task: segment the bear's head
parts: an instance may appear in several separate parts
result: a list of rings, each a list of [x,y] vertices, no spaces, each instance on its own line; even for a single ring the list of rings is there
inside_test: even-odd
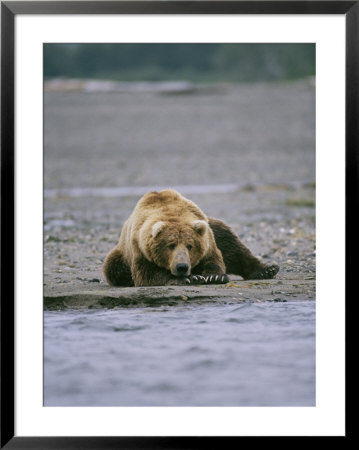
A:
[[[187,276],[191,273],[191,269],[199,263],[207,253],[210,245],[210,231],[208,223],[203,220],[196,220],[186,223],[175,221],[169,222],[159,221],[152,225],[151,230],[151,236],[146,247],[145,255],[159,267],[169,270],[171,274],[177,277]]]

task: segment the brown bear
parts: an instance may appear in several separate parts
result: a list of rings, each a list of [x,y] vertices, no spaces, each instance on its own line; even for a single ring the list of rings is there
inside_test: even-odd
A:
[[[131,215],[124,225],[117,245],[106,257],[103,268],[103,272],[108,283],[114,286],[156,286],[172,284],[210,284],[225,283],[229,281],[227,273],[240,275],[245,279],[256,279],[273,278],[280,268],[276,265],[265,265],[250,252],[232,231],[230,227],[220,220],[209,218],[192,202],[173,190],[169,189],[158,192],[149,192],[140,199]]]

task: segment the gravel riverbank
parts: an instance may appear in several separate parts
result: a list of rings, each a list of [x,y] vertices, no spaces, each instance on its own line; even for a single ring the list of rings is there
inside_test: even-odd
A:
[[[225,90],[185,95],[162,95],[157,93],[45,92],[44,215],[44,308],[49,309],[114,307],[151,304],[175,304],[183,302],[244,302],[308,300],[315,298],[315,89],[305,81],[292,83],[228,86]],[[122,225],[131,212],[142,192],[158,187],[184,187],[186,196],[195,202],[207,215],[225,220],[253,252],[264,260],[277,262],[282,268],[274,280],[244,281],[232,276],[229,284],[222,286],[127,288],[109,288],[100,270],[106,255],[116,242]]]

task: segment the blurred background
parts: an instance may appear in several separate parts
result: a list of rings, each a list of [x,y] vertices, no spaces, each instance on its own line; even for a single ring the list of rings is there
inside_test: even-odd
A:
[[[276,303],[262,302],[266,280],[255,284],[255,297],[249,297],[240,305],[192,305],[98,311],[46,311],[45,318],[45,405],[222,406],[311,406],[315,404],[315,206],[315,44],[44,44],[44,291],[47,296],[89,291],[104,292],[108,289],[101,271],[105,256],[117,242],[122,226],[142,194],[150,190],[173,187],[195,202],[209,216],[220,218],[229,224],[249,248],[266,262],[277,261],[281,268],[270,295]],[[249,286],[232,277],[238,288],[238,297],[244,299]]]
[[[283,80],[291,80],[315,75],[315,44],[154,44],[44,44],[44,72],[45,78],[57,77],[94,78],[120,80],[148,80],[153,81],[181,79],[204,82],[216,82],[220,81],[243,82]]]

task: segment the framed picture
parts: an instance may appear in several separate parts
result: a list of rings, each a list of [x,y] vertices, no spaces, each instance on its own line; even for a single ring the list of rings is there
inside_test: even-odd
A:
[[[202,448],[214,443],[231,446],[245,437],[349,436],[346,425],[345,340],[347,336],[345,294],[354,275],[349,253],[357,239],[349,213],[358,194],[358,2],[163,1],[21,2],[1,2],[2,88],[1,335],[1,448]]]

